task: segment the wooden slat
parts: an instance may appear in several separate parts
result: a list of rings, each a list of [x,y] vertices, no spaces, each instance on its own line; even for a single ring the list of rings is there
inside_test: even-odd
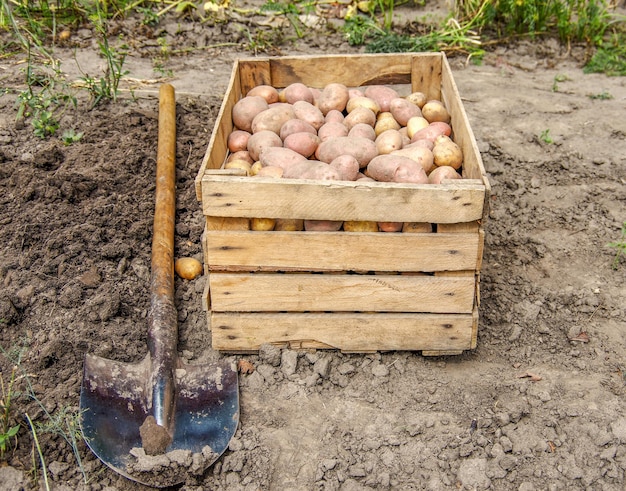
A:
[[[328,220],[351,220],[407,222],[452,223],[472,221],[482,218],[484,202],[484,184],[460,179],[444,185],[416,185],[395,183],[336,181],[317,181],[290,179],[227,177],[205,175],[202,180],[202,194],[203,214],[211,216],[292,218]]]
[[[236,62],[239,68],[240,92],[242,96],[246,95],[253,87],[260,85],[272,85],[272,81],[270,69],[270,63],[268,59],[241,59]]]
[[[436,58],[442,56],[438,53],[426,54],[372,54],[309,56],[283,57],[270,59],[272,84],[276,87],[284,87],[295,82],[300,82],[312,87],[322,88],[329,83],[341,83],[347,86],[357,86],[379,84],[409,84],[411,76],[411,64],[413,58]]]
[[[450,270],[475,270],[478,242],[478,234],[361,233],[331,232],[262,232],[214,231],[206,234],[206,261],[212,271],[224,270],[237,271],[274,271],[289,270],[312,271],[385,271],[398,272],[407,271],[428,272]]]
[[[411,88],[412,92],[422,92],[426,95],[428,99],[435,99],[439,100],[441,97],[441,79],[442,61],[443,55],[437,56],[422,57],[416,56],[412,57],[411,76]]]
[[[231,230],[237,230],[241,231],[250,229],[249,220],[248,218],[231,217],[217,217],[205,216],[206,222],[206,232],[218,230],[222,231]]]
[[[309,311],[414,312],[437,313],[469,313],[473,310],[475,281],[473,277],[464,276],[439,278],[430,276],[371,275],[293,274],[242,274],[212,273],[210,277],[211,308],[216,311],[286,311],[296,312]]]
[[[231,313],[211,312],[210,319],[213,348],[220,351],[256,351],[264,343],[283,345],[297,345],[301,347],[319,347],[339,349],[343,351],[358,352],[400,350],[465,350],[471,347],[473,314],[406,314],[312,313]]]

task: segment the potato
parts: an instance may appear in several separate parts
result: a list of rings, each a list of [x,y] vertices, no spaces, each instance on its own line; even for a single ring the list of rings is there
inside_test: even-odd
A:
[[[325,116],[325,121],[326,123],[333,122],[343,123],[344,117],[343,113],[341,111],[335,110],[330,110]]]
[[[346,111],[350,114],[356,107],[364,107],[369,109],[377,115],[380,111],[380,107],[377,102],[370,98],[361,95],[359,96],[351,97],[348,101],[346,107]]]
[[[277,89],[269,85],[260,85],[252,88],[247,94],[247,96],[259,96],[264,98],[268,104],[271,104],[279,101],[279,94]]]
[[[371,221],[344,221],[343,226],[343,230],[347,232],[379,232],[378,226],[377,222]]]
[[[293,108],[296,118],[307,122],[317,130],[325,123],[325,117],[317,107],[305,101],[298,101],[293,104]]]
[[[447,123],[439,122],[433,122],[426,127],[420,130],[413,134],[411,138],[411,142],[422,139],[426,139],[430,140],[434,142],[436,138],[440,135],[444,134],[451,135],[451,127]]]
[[[317,130],[310,124],[305,121],[298,119],[291,119],[286,121],[281,128],[279,136],[284,141],[285,138],[291,134],[295,133],[308,132],[312,134],[317,134]]]
[[[227,146],[230,152],[235,152],[247,149],[247,143],[251,133],[243,130],[235,130],[230,133],[227,139]]]
[[[263,97],[257,96],[251,96],[249,97],[244,97],[235,103],[232,110],[232,117],[234,125],[239,129],[249,132],[252,132],[252,120],[260,113],[267,110],[269,106],[267,102]]]
[[[317,220],[304,220],[304,229],[307,231],[313,231],[328,232],[339,231],[343,225],[343,221]]]
[[[372,85],[366,87],[364,94],[365,96],[370,98],[377,102],[382,112],[388,112],[390,109],[390,102],[391,100],[399,97],[398,92],[390,87],[379,85]]]
[[[402,149],[403,144],[402,137],[399,131],[393,129],[389,129],[378,135],[375,141],[378,153],[379,154],[388,154],[396,150]]]
[[[254,231],[271,231],[275,228],[276,220],[271,218],[250,218],[250,229]]]
[[[381,232],[401,232],[403,228],[403,222],[378,222],[377,226]]]
[[[248,177],[251,173],[251,167],[252,167],[250,163],[244,160],[231,160],[233,161],[226,162],[224,166],[224,169],[240,169],[244,171]]]
[[[308,165],[298,177],[302,179],[325,180],[341,180],[341,176],[338,170],[323,162],[313,160],[309,160]]]
[[[432,233],[432,224],[425,222],[407,222],[403,224],[402,232],[407,233]]]
[[[248,151],[253,161],[259,160],[260,155],[263,149],[270,147],[283,147],[283,142],[278,134],[268,130],[261,130],[263,131],[256,132],[251,135],[248,141]]]
[[[397,122],[402,126],[406,126],[409,120],[414,117],[421,117],[422,113],[419,107],[413,104],[409,101],[403,98],[396,98],[391,100],[389,110]]]
[[[376,122],[376,116],[374,112],[370,109],[360,106],[362,107],[357,107],[344,118],[343,124],[350,130],[354,126],[361,123],[370,125],[373,129]]]
[[[268,147],[262,151],[259,159],[264,167],[269,166],[277,166],[283,168],[284,171],[291,166],[301,161],[306,160],[306,157],[288,148],[276,147]]]
[[[414,134],[423,129],[428,127],[429,123],[426,119],[421,116],[417,116],[409,119],[406,125],[407,129],[407,134],[409,138],[412,138]]]
[[[276,104],[257,114],[252,121],[251,128],[252,133],[255,133],[266,130],[272,131],[278,135],[283,124],[290,119],[295,119],[295,113],[292,105],[288,104]]]
[[[460,179],[461,175],[451,166],[441,166],[436,168],[428,175],[429,183],[434,184],[440,184],[445,179]]]
[[[330,83],[324,87],[317,101],[317,105],[321,112],[325,115],[332,110],[344,111],[349,98],[349,94],[348,89],[345,85],[337,83]]]
[[[332,121],[324,124],[318,131],[318,135],[322,142],[335,137],[347,137],[349,132],[348,128],[344,124],[340,122],[332,122]]]
[[[416,105],[421,109],[427,101],[427,97],[424,93],[417,91],[419,92],[414,92],[405,97],[407,98],[406,99]]]
[[[304,230],[304,220],[300,219],[276,219],[274,231],[300,231]]]
[[[252,176],[254,176],[258,174],[263,167],[260,161],[256,161],[251,166],[249,175]]]
[[[372,159],[367,166],[366,174],[377,181],[384,182],[402,182],[423,184],[428,183],[428,178],[422,166],[410,158],[397,155],[390,154],[386,155],[380,155]]]
[[[390,155],[396,156],[400,156],[408,158],[419,164],[427,174],[434,168],[434,159],[433,152],[427,148],[421,145],[415,145],[411,144],[411,145],[406,146],[399,150],[391,152]]]
[[[445,135],[442,134],[437,137],[433,143],[433,147],[434,146],[441,143],[453,141],[449,136]]]
[[[404,147],[413,146],[413,145],[418,146],[422,146],[432,151],[434,147],[434,142],[431,140],[424,139],[420,139],[406,145],[404,145]]]
[[[441,101],[435,100],[431,100],[426,102],[422,108],[422,113],[424,117],[430,122],[442,122],[449,123],[451,118],[447,110]]]
[[[282,178],[284,174],[284,170],[280,167],[276,166],[265,166],[267,167],[262,167],[253,175],[260,177]],[[252,166],[256,165],[256,163]]]
[[[302,83],[296,82],[291,84],[284,88],[283,93],[284,101],[290,104],[294,104],[298,101],[304,101],[311,104],[315,101],[311,89]]]
[[[448,142],[444,142],[434,146],[432,153],[433,155],[435,165],[439,167],[442,166],[449,166],[457,170],[462,166],[463,160],[463,154],[461,149],[453,140]]]
[[[377,155],[376,146],[374,142],[368,139],[360,137],[335,137],[322,142],[318,147],[316,154],[316,159],[329,163],[340,155],[346,154],[351,155],[357,159],[361,168],[365,167],[373,157]]]
[[[202,273],[202,266],[201,262],[194,258],[190,257],[181,257],[183,258],[178,258],[175,262],[174,268],[176,272],[181,278],[189,280],[193,280]]]
[[[331,161],[328,165],[336,170],[339,174],[341,180],[354,181],[356,180],[359,174],[360,165],[356,158],[350,155],[340,155],[340,156]]]
[[[350,99],[357,97],[363,97],[364,95],[364,90],[359,87],[352,87],[348,89]]]
[[[376,137],[375,131],[373,127],[365,123],[358,123],[352,127],[348,133],[348,137],[361,137],[366,138],[370,140],[375,141]]]
[[[399,130],[402,128],[393,117],[391,113],[386,112],[384,113],[379,113],[375,127],[375,132],[377,136],[384,132],[388,130]]]
[[[253,158],[252,158],[247,150],[242,150],[233,153],[229,155],[226,161],[228,162],[234,160],[243,160],[247,161],[251,164],[255,163]]]
[[[318,146],[321,141],[317,135],[307,132],[302,132],[298,133],[294,133],[286,137],[284,141],[284,147],[295,151],[308,158],[313,155]]]

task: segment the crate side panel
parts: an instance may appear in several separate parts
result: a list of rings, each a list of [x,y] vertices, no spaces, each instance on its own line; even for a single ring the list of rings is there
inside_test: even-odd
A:
[[[357,86],[379,84],[410,84],[411,70],[411,61],[413,57],[430,58],[441,56],[437,53],[425,53],[420,55],[397,54],[328,55],[321,57],[313,56],[280,57],[270,59],[272,84],[277,88],[281,88],[295,82],[300,82],[312,87],[321,88],[330,83],[341,83],[347,86]]]
[[[412,57],[411,76],[411,90],[414,92],[422,92],[426,95],[428,99],[441,99],[441,93],[442,60],[443,55],[438,56],[422,57],[416,56]]]
[[[441,223],[452,223],[472,221],[482,217],[484,202],[484,186],[474,181],[454,180],[448,184],[434,185],[414,185],[394,183],[362,183],[347,181],[314,181],[290,179],[252,178],[211,175],[205,175],[202,182],[202,196],[203,213],[208,216],[288,218],[327,220],[355,220]]]
[[[459,313],[471,313],[474,305],[475,278],[466,276],[441,278],[430,276],[378,275],[294,274],[242,274],[212,273],[210,277],[211,304],[216,311],[347,311],[390,312]]]
[[[272,85],[272,80],[270,68],[270,63],[269,59],[257,59],[253,60],[249,59],[242,59],[238,61],[239,69],[239,77],[241,90],[239,94],[245,95],[253,88],[260,85]]]
[[[258,350],[261,344],[268,343],[286,345],[313,343],[332,348],[354,352],[378,350],[463,350],[470,349],[472,341],[472,326],[473,318],[471,314],[392,314],[338,313],[233,313],[211,312],[210,319],[213,349],[224,351],[239,351]]]
[[[219,169],[222,165],[228,152],[227,144],[228,136],[234,129],[234,125],[232,119],[232,108],[239,98],[241,94],[241,90],[239,78],[239,66],[235,61],[227,89],[210,138],[209,143],[197,175],[195,179],[195,184],[196,194],[198,201],[202,201],[202,179],[207,169]]]
[[[206,260],[210,270],[237,271],[358,271],[427,272],[440,271],[475,270],[478,247],[478,234],[386,233],[305,232],[215,231],[206,234]]]

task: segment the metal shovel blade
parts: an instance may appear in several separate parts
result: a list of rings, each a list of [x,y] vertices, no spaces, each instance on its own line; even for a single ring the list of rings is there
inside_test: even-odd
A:
[[[189,471],[181,468],[178,472],[165,471],[159,476],[153,468],[148,473],[133,472],[129,466],[136,458],[130,451],[143,447],[139,428],[153,411],[149,408],[150,392],[150,358],[146,357],[142,362],[135,364],[123,363],[91,355],[86,355],[80,401],[82,416],[81,427],[85,441],[96,456],[110,468],[132,480],[156,487],[172,486],[185,480]],[[165,451],[183,450],[195,454],[202,454],[202,468],[194,470],[199,474],[213,463],[226,449],[237,428],[239,410],[237,373],[227,362],[216,362],[209,365],[193,365],[185,364],[175,371],[176,392],[172,441]],[[207,445],[211,453],[207,454]]]

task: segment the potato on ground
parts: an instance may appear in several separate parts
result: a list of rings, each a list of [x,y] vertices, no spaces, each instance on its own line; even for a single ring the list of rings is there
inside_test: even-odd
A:
[[[372,159],[367,166],[367,175],[379,182],[398,182],[422,184],[428,183],[428,178],[422,166],[410,158],[391,154],[386,155],[380,155]]]
[[[348,89],[345,85],[338,83],[330,83],[324,87],[317,101],[317,106],[325,116],[329,111],[334,110],[342,112],[345,110],[349,97],[349,93]]]
[[[319,137],[308,132],[303,132],[299,133],[294,133],[286,137],[284,141],[284,147],[295,151],[307,158],[314,154],[314,153],[321,141]]]
[[[310,103],[305,101],[298,101],[293,104],[293,108],[296,118],[307,122],[317,130],[325,123],[325,118],[321,111],[317,107]]]
[[[252,122],[251,129],[252,133],[255,133],[266,130],[272,131],[278,135],[280,134],[280,130],[284,123],[289,120],[295,118],[295,113],[292,105],[288,104],[275,104],[255,116]]]
[[[318,147],[316,154],[316,159],[329,163],[340,155],[346,154],[351,155],[356,158],[361,168],[365,167],[373,157],[377,156],[376,144],[372,141],[366,138],[354,137],[335,137],[322,142]]]
[[[246,95],[249,96],[259,96],[264,98],[268,104],[271,104],[279,101],[279,93],[277,89],[272,86],[268,85],[259,85],[252,88]]]
[[[377,102],[382,112],[388,112],[390,109],[390,104],[391,100],[399,97],[398,92],[390,87],[381,85],[371,85],[366,87],[364,94],[365,96],[370,98]]]
[[[248,140],[248,144],[247,149],[253,161],[258,161],[261,153],[265,148],[274,147],[283,147],[283,142],[278,134],[268,130],[263,130],[252,134]]]
[[[232,116],[234,125],[239,129],[249,132],[252,132],[252,122],[258,114],[270,108],[266,100],[260,96],[246,96],[235,103],[232,110]]]

